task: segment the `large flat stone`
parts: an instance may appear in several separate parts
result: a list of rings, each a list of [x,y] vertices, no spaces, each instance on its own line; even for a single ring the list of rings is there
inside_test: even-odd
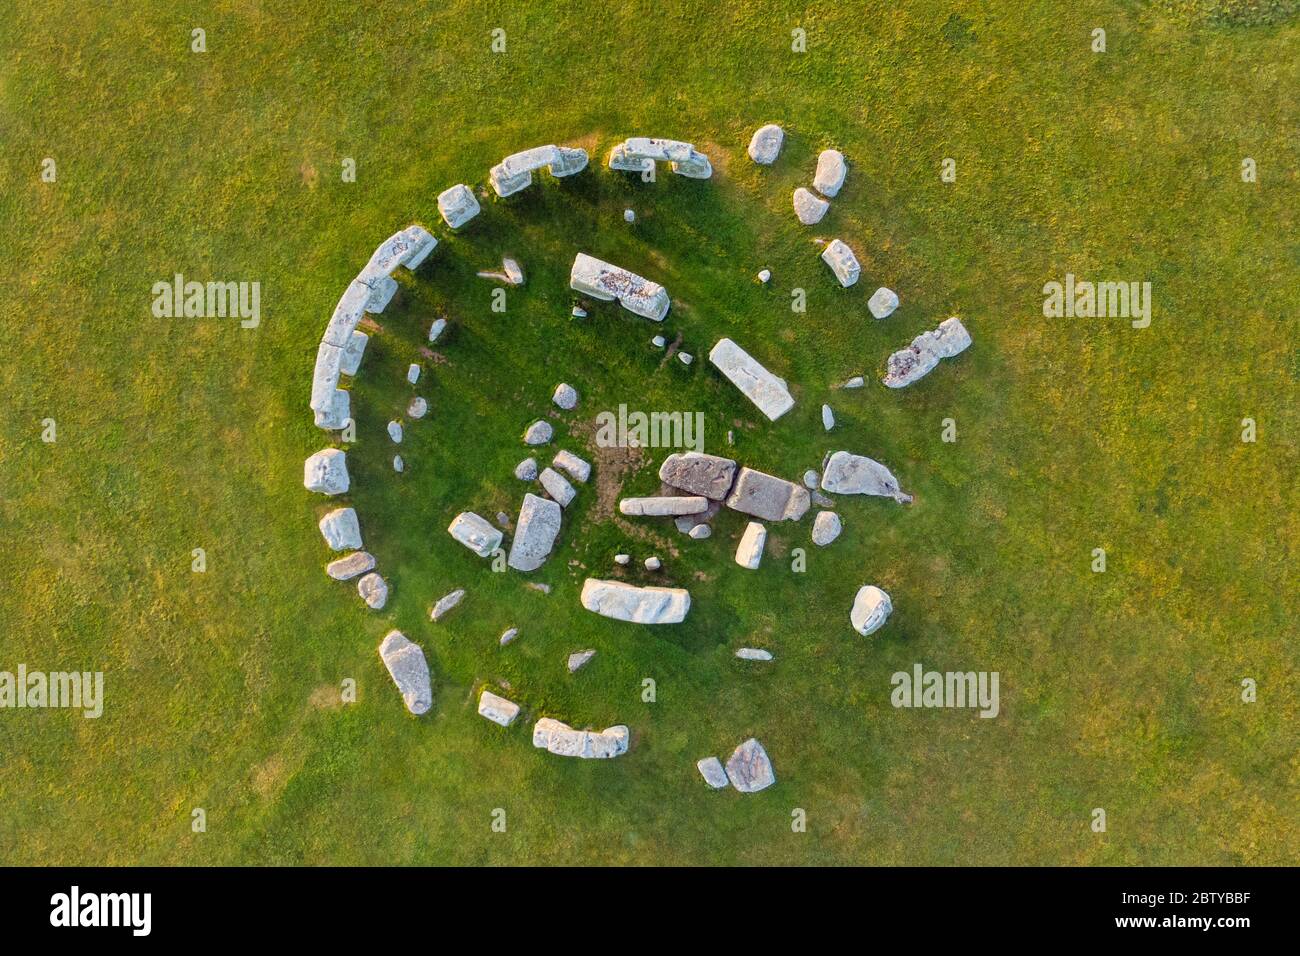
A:
[[[715,500],[723,500],[731,490],[736,470],[736,461],[724,457],[698,452],[684,452],[669,455],[659,469],[659,477],[666,484],[697,496],[702,496]]]
[[[789,391],[785,380],[771,373],[731,339],[723,337],[710,351],[709,360],[720,371],[771,420],[775,421],[796,404]]]
[[[323,516],[318,525],[328,546],[334,551],[353,550],[363,547],[356,511],[352,508],[339,508]]]
[[[502,532],[476,513],[464,512],[457,515],[448,527],[448,531],[454,539],[461,543],[481,557],[489,557],[500,545],[503,537]]]
[[[429,669],[422,649],[410,641],[398,630],[389,632],[379,646],[379,654],[398,688],[409,711],[417,715],[427,712],[433,704]]]
[[[579,731],[560,721],[543,717],[536,722],[533,732],[533,745],[556,755],[592,759],[607,759],[626,753],[630,738],[630,730],[624,725],[616,725],[598,733],[591,731]]]
[[[519,705],[484,689],[480,696],[477,709],[479,714],[487,719],[504,727],[509,727],[517,717],[520,711]]]
[[[684,620],[690,608],[690,593],[685,589],[661,587],[640,587],[620,582],[588,578],[585,582],[581,594],[581,602],[584,608],[605,617],[629,622],[647,624],[663,624],[678,623]]]
[[[346,465],[346,454],[341,449],[327,448],[315,453],[304,461],[304,486],[309,490],[329,495],[341,494],[349,489],[350,481]]]
[[[862,494],[892,498],[902,504],[911,503],[912,497],[902,491],[898,481],[885,466],[869,458],[844,451],[835,451],[824,462],[821,484],[823,490],[838,494]]]
[[[892,354],[887,361],[887,373],[882,381],[887,387],[900,388],[909,385],[923,377],[936,367],[941,359],[953,357],[966,349],[971,343],[971,337],[958,318],[952,317],[939,324],[937,329],[923,333],[915,338],[909,346]]]
[[[582,253],[577,253],[571,270],[570,283],[572,289],[605,301],[618,301],[622,307],[638,315],[658,322],[664,319],[670,306],[670,299],[664,287],[627,270]]]
[[[708,499],[702,496],[657,496],[655,497],[631,497],[620,500],[619,509],[622,514],[632,516],[673,516],[699,514],[708,508]]]
[[[554,501],[530,494],[525,495],[516,525],[516,530],[507,561],[509,566],[520,571],[533,571],[540,567],[549,556],[561,526],[561,506]]]
[[[731,493],[725,501],[726,507],[770,521],[800,520],[808,509],[810,502],[809,491],[801,485],[741,466]]]
[[[743,793],[757,792],[773,785],[777,780],[770,760],[761,743],[754,738],[750,738],[736,748],[726,763],[726,773],[733,787]]]

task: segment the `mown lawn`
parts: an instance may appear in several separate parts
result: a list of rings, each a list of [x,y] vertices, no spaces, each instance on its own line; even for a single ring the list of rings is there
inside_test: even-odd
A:
[[[734,4],[263,4],[20,2],[0,34],[0,284],[9,317],[8,360],[0,364],[0,669],[104,670],[108,700],[98,721],[59,711],[0,711],[0,863],[1292,864],[1300,851],[1297,679],[1298,395],[1300,24],[1287,2],[1238,18],[1234,3]],[[767,558],[756,573],[732,563],[741,516],[721,514],[708,541],[603,515],[594,482],[581,488],[537,593],[516,573],[495,574],[444,531],[458,510],[517,512],[522,428],[544,414],[557,426],[557,444],[596,461],[592,418],[616,406],[704,412],[706,448],[793,479],[841,447],[886,462],[917,501],[842,500],[843,536],[825,551],[809,543],[809,521],[770,527]],[[359,435],[348,456],[363,533],[393,591],[379,614],[321,571],[329,555],[314,524],[327,503],[301,487],[301,460],[327,442],[306,408],[316,344],[337,298],[379,240],[418,220],[442,243],[381,316],[352,395]],[[647,630],[594,617],[577,604],[583,577],[611,575],[617,550],[662,556],[665,570],[626,577],[690,587],[695,606],[682,626]],[[434,198],[453,182],[481,187],[504,154],[550,141],[589,148],[589,170],[486,206],[462,236],[443,229]],[[663,281],[674,302],[663,330],[607,305],[574,322],[567,268],[581,249]],[[174,275],[262,283],[262,325],[152,317],[150,286]],[[1146,330],[1115,319],[1044,319],[1041,286],[1066,275],[1153,283],[1154,319]],[[892,708],[889,675],[914,665],[1001,673],[1001,714]],[[714,179],[641,182],[604,168],[610,146],[630,134],[685,138],[713,158]],[[771,425],[706,363],[708,347],[727,334],[792,383],[796,409]],[[954,313],[973,333],[973,348],[900,393],[878,384],[887,354]],[[630,725],[632,751],[611,762],[566,761],[532,749],[528,727],[541,714],[582,726]],[[407,715],[374,649],[392,626],[424,646],[435,675],[435,707],[419,720]],[[707,791],[693,764],[753,736],[772,754],[779,785],[754,796]],[[432,413],[408,428],[400,477],[383,426],[413,394],[403,376],[435,315],[452,321],[419,387]],[[789,203],[827,145],[844,150],[851,173],[821,226],[799,227]],[[889,590],[897,610],[869,640],[851,631],[847,610],[863,582]],[[860,255],[864,279],[846,292],[819,261],[812,237],[843,237]],[[507,682],[526,716],[506,731],[473,712],[482,685]],[[494,314],[483,270],[506,254],[521,260],[529,280]],[[772,120],[788,131],[778,164],[757,168],[743,152],[752,129]],[[653,492],[662,449],[622,477],[623,493]],[[877,323],[865,303],[878,284],[900,292],[899,312]],[[430,603],[458,585],[470,595],[444,623],[428,621]],[[659,330],[697,357],[688,368],[648,346]],[[560,380],[583,394],[572,414],[549,404]],[[774,650],[769,666],[734,660],[744,644]],[[572,677],[564,657],[589,646],[598,656]],[[856,393],[830,390],[853,373],[869,377]],[[337,703],[344,679],[358,682],[358,703]],[[1257,161],[1258,183],[1241,182],[1243,156]],[[807,53],[790,52],[793,28],[807,30]],[[190,52],[192,28],[206,30],[207,53]],[[807,313],[790,311],[793,288],[807,290]],[[191,572],[193,548],[207,550],[207,573]],[[1107,29],[1107,53],[1089,49],[1096,26]],[[494,27],[506,30],[506,53],[489,52]],[[943,158],[956,159],[956,182],[940,182]],[[840,424],[822,433],[823,400]]]

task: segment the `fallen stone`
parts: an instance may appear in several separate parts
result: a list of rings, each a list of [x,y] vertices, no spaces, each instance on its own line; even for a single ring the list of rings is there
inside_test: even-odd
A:
[[[858,389],[863,387],[865,383],[863,376],[854,376],[847,380],[837,387],[843,389]]]
[[[407,416],[415,420],[421,419],[427,414],[428,406],[426,399],[422,397],[417,396],[412,398],[408,404],[406,411]]]
[[[368,342],[368,335],[360,330],[352,332],[348,340],[348,344],[343,349],[340,360],[339,371],[353,377],[357,372]]]
[[[833,198],[838,194],[846,177],[847,167],[843,154],[837,150],[828,149],[821,152],[818,159],[814,180],[814,186],[822,195]]]
[[[334,580],[346,581],[372,570],[376,565],[376,560],[370,553],[363,551],[355,551],[350,554],[329,563],[326,568],[326,574]]]
[[[485,519],[473,512],[462,512],[455,517],[447,529],[453,538],[481,557],[489,557],[500,546],[503,536],[501,531],[494,527]]]
[[[793,208],[800,223],[809,226],[819,223],[824,217],[830,207],[830,203],[820,198],[804,187],[798,187],[793,194]]]
[[[548,467],[543,469],[539,476],[540,483],[546,492],[563,507],[567,507],[577,494],[571,484],[557,472]]]
[[[439,621],[461,603],[466,593],[464,589],[456,589],[443,597],[436,602],[431,611],[431,620],[435,622]]]
[[[394,630],[388,633],[379,646],[379,654],[401,694],[407,708],[412,714],[419,715],[428,711],[433,703],[429,670],[422,648],[407,639],[400,631]]]
[[[892,388],[900,388],[911,384],[924,376],[936,366],[941,359],[953,357],[966,349],[971,343],[971,337],[958,318],[952,317],[941,323],[936,330],[925,332],[915,338],[909,347],[892,354],[887,361],[887,373],[883,379],[885,385]]]
[[[560,450],[553,460],[553,465],[563,470],[576,480],[583,483],[589,479],[591,470],[590,464],[567,450]]]
[[[831,268],[841,286],[846,288],[851,286],[857,282],[860,275],[860,266],[852,250],[842,240],[836,239],[826,246],[821,255],[822,260]]]
[[[528,445],[534,446],[548,443],[553,438],[553,428],[550,423],[543,420],[537,420],[528,427],[524,435],[524,442]]]
[[[710,362],[771,420],[775,421],[796,404],[788,389],[786,381],[770,372],[728,337],[716,342],[709,354]]]
[[[439,213],[450,228],[455,229],[465,224],[480,213],[480,205],[469,187],[463,184],[457,184],[440,193],[437,198]]]
[[[412,363],[408,366],[407,377],[407,382],[413,385],[417,383],[420,376],[421,370],[420,366],[416,363]]]
[[[902,491],[897,480],[885,466],[867,457],[852,454],[846,451],[838,451],[831,454],[823,464],[821,489],[837,494],[862,494],[892,498],[901,504],[912,502],[912,497]]]
[[[314,421],[318,428],[332,430],[342,427],[343,421],[338,385],[344,349],[322,341],[319,346],[313,373],[311,395],[309,404],[314,414]]]
[[[578,731],[563,722],[543,717],[536,722],[533,732],[533,745],[556,755],[592,759],[607,759],[626,753],[630,738],[630,730],[625,725],[616,725],[598,733],[590,731]]]
[[[570,283],[572,289],[604,301],[618,301],[622,307],[638,315],[657,322],[663,320],[670,306],[669,295],[663,287],[636,274],[585,254],[577,253],[571,270]]]
[[[589,662],[595,656],[596,652],[594,649],[590,649],[574,653],[568,656],[567,665],[569,673],[574,673]]]
[[[693,495],[706,497],[715,500],[723,500],[731,490],[737,466],[734,460],[719,456],[697,452],[683,452],[669,455],[659,469],[658,476],[664,483]]]
[[[385,606],[388,594],[388,586],[382,577],[377,572],[369,572],[358,581],[358,593],[371,609],[380,610]]]
[[[530,457],[520,462],[514,469],[514,474],[516,478],[523,481],[530,482],[537,478],[538,468],[536,460]]]
[[[850,615],[852,625],[859,634],[866,636],[879,629],[885,622],[892,611],[892,603],[889,595],[880,588],[870,585],[864,585],[857,591]]]
[[[561,522],[561,507],[556,502],[526,493],[516,524],[517,529],[513,539],[507,562],[510,567],[520,571],[529,572],[541,567],[549,555],[560,530]]]
[[[352,507],[335,509],[320,519],[319,527],[329,547],[333,550],[338,551],[359,549],[363,546],[356,512]]]
[[[720,760],[716,757],[711,756],[697,761],[697,768],[709,787],[715,790],[725,788],[729,782],[726,772]]]
[[[835,422],[833,411],[829,405],[823,403],[821,413],[822,422],[825,431],[829,431],[833,429]]]
[[[751,138],[747,151],[751,160],[760,165],[771,165],[777,158],[783,145],[784,133],[781,127],[775,124],[767,124],[755,131]]]
[[[572,386],[565,383],[560,383],[555,389],[552,398],[553,403],[560,408],[566,410],[570,410],[576,406],[579,397],[577,392]]]
[[[350,481],[346,465],[345,452],[339,449],[327,448],[315,453],[304,461],[304,485],[308,490],[329,495],[341,494],[349,490]]]
[[[665,624],[678,623],[684,620],[690,608],[690,593],[684,589],[651,586],[638,587],[620,582],[588,578],[585,582],[581,594],[581,602],[584,608],[602,616],[618,620],[643,624]]]
[[[835,512],[822,510],[818,513],[814,521],[812,532],[812,541],[819,546],[826,546],[833,542],[839,535],[842,529],[841,519]]]
[[[503,632],[499,640],[499,645],[503,647],[511,643],[518,636],[518,629],[513,627],[512,627]]]
[[[396,444],[401,443],[403,436],[403,429],[401,424],[396,421],[390,421],[387,426],[387,433],[391,441]]]
[[[738,746],[726,762],[726,773],[733,787],[743,793],[758,792],[776,783],[775,774],[769,758],[761,743],[753,737]]]
[[[586,310],[578,306],[574,306],[571,312],[572,317],[580,319],[586,318],[588,314]]]
[[[809,490],[799,485],[753,469],[741,467],[732,491],[725,502],[726,506],[737,511],[770,521],[800,520],[809,508]]]
[[[766,527],[757,522],[749,522],[739,542],[735,556],[735,560],[737,564],[748,569],[757,569],[760,565],[766,541]]]
[[[634,210],[629,208],[624,210],[623,217],[625,222],[630,223],[634,223],[636,219],[636,215]]]
[[[520,712],[520,707],[516,704],[487,690],[483,690],[480,696],[477,709],[479,714],[487,719],[504,727],[509,727],[517,717]]]
[[[434,343],[441,337],[447,326],[447,320],[443,318],[438,318],[431,324],[427,339],[429,343]]]
[[[834,509],[836,506],[836,502],[819,491],[813,490],[810,495],[812,503],[820,508],[827,509]]]
[[[701,496],[662,496],[658,497],[633,497],[620,500],[619,509],[622,514],[630,516],[672,516],[694,514],[705,511],[708,506],[708,500]]]
[[[895,311],[899,304],[899,299],[896,293],[884,286],[876,290],[868,301],[868,307],[873,317],[879,320],[887,317]]]
[[[751,648],[740,648],[735,653],[735,657],[743,660],[754,661],[769,661],[773,660],[773,655],[767,650]]]

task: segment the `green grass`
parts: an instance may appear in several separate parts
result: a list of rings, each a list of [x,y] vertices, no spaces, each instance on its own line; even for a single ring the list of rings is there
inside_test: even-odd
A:
[[[579,17],[566,4],[298,5],[136,3],[128,15],[73,3],[20,3],[0,37],[0,281],[9,321],[7,360],[0,365],[0,669],[103,669],[108,703],[99,721],[60,711],[0,711],[0,861],[7,863],[807,863],[1280,864],[1297,859],[1297,354],[1300,29],[1292,6],[1150,5],[1130,3],[962,5],[610,4]],[[642,521],[654,544],[595,514],[595,485],[582,487],[536,593],[516,573],[494,574],[444,532],[456,511],[517,511],[523,426],[551,414],[561,446],[593,459],[591,418],[620,404],[706,413],[706,446],[758,467],[794,478],[839,447],[888,463],[917,501],[843,500],[844,535],[825,551],[810,546],[807,522],[772,527],[763,568],[747,573],[730,560],[743,521],[724,513],[702,543]],[[301,488],[301,460],[326,443],[306,408],[315,347],[337,297],[380,240],[414,220],[432,227],[442,244],[381,317],[352,395],[360,433],[348,456],[363,533],[394,590],[382,614],[321,572],[329,556],[314,524],[327,502]],[[690,587],[695,606],[681,627],[637,629],[582,612],[577,590],[619,550],[665,557],[657,581]],[[609,306],[573,323],[566,270],[580,248],[662,280],[675,302],[663,330],[698,358],[688,369],[647,346],[656,327]],[[490,204],[464,235],[448,236],[434,198],[455,181],[479,186],[502,155],[544,142],[584,143],[594,159],[584,174]],[[174,274],[262,282],[263,326],[151,317],[149,286]],[[889,676],[913,665],[1001,672],[1002,716],[891,708]],[[1042,318],[1042,284],[1066,274],[1154,283],[1154,324]],[[713,157],[713,180],[640,183],[603,167],[614,142],[638,134],[686,138]],[[796,409],[769,425],[704,359],[727,334],[792,383]],[[901,393],[877,384],[886,355],[953,313],[973,332],[972,349]],[[614,762],[566,761],[532,749],[528,724],[543,713],[583,726],[630,725],[634,747]],[[770,750],[780,783],[755,796],[707,792],[693,765],[753,734]],[[407,430],[405,475],[393,475],[383,425],[412,394],[402,377],[435,313],[453,321],[420,386],[432,414]],[[374,649],[394,625],[426,648],[436,680],[433,712],[408,716]],[[798,227],[788,203],[826,145],[842,149],[852,165],[846,186],[819,228]],[[897,609],[884,631],[859,639],[846,618],[856,587],[871,581],[890,591]],[[863,282],[844,292],[817,259],[811,236],[844,237],[863,261]],[[477,271],[507,253],[520,257],[529,280],[497,315]],[[474,714],[477,689],[506,680],[526,716],[506,731]],[[774,168],[758,169],[743,154],[753,128],[782,122],[788,144]],[[876,323],[864,303],[881,283],[901,293],[900,311]],[[427,607],[457,585],[470,593],[450,619],[431,625]],[[555,415],[548,396],[561,380],[583,393],[577,411]],[[659,450],[623,484],[626,494],[655,489]],[[746,643],[773,648],[775,664],[746,667],[731,652]],[[600,653],[575,677],[563,658],[584,646]],[[331,704],[344,678],[358,681],[358,704]],[[859,372],[867,389],[832,393],[829,385]],[[841,424],[824,436],[817,413],[826,400]],[[789,52],[792,27],[809,30],[808,53]],[[1258,184],[1239,181],[1243,155],[1259,162]],[[1107,28],[1108,53],[1088,52],[1093,27]],[[1257,444],[1238,441],[1244,416],[1260,423]],[[507,29],[507,54],[487,51],[494,26]],[[789,311],[792,287],[808,290],[807,314]],[[1107,809],[1109,832],[1090,832],[1091,808]],[[792,548],[809,549],[807,573],[790,572]],[[1258,680],[1259,702],[1240,702],[1242,678]],[[207,54],[189,52],[194,26],[207,29]],[[192,548],[207,549],[208,573],[190,572]],[[191,808],[206,808],[208,832],[190,832]],[[1097,546],[1109,551],[1107,574],[1088,570]],[[39,181],[43,157],[57,159],[57,183]],[[342,158],[357,159],[358,182],[340,182]],[[958,160],[956,184],[938,179],[945,156]],[[791,809],[807,811],[808,833],[791,833]],[[939,440],[945,417],[958,420],[958,442]],[[39,440],[44,418],[58,421],[57,443]],[[657,681],[657,703],[641,702],[642,679]]]

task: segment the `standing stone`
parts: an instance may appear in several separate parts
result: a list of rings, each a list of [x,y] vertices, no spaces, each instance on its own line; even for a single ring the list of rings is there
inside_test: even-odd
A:
[[[809,226],[817,224],[823,219],[830,206],[829,202],[820,198],[804,187],[798,187],[793,194],[793,208],[800,223]]]
[[[747,152],[752,161],[760,165],[771,165],[777,158],[783,145],[784,135],[783,129],[775,124],[767,124],[755,131],[751,138]]]
[[[766,527],[759,523],[750,521],[742,535],[735,556],[736,563],[743,567],[753,570],[759,568],[766,540]]]
[[[522,481],[531,482],[537,477],[538,471],[537,463],[535,459],[530,457],[520,462],[515,468],[514,473],[515,477]]]
[[[569,673],[574,673],[585,665],[595,656],[596,652],[594,649],[590,649],[574,653],[568,656],[567,665]]]
[[[317,452],[305,460],[304,467],[304,485],[308,490],[329,495],[336,495],[348,491],[350,484],[346,463],[345,452],[339,449],[329,448]]]
[[[408,366],[407,379],[408,383],[413,385],[417,383],[420,376],[421,370],[420,366],[416,363],[412,363]]]
[[[838,194],[846,177],[847,167],[843,154],[837,150],[828,149],[821,152],[818,159],[814,181],[814,186],[822,195],[833,198]]]
[[[868,307],[873,317],[879,320],[887,317],[895,311],[899,304],[899,297],[891,290],[885,287],[881,287],[876,290],[868,301]]]
[[[478,713],[487,719],[504,727],[509,727],[517,717],[521,708],[516,704],[485,689],[481,693],[478,704]]]
[[[514,258],[503,258],[503,269],[509,283],[515,286],[520,286],[524,284],[525,280],[524,274],[522,268]]]
[[[330,512],[320,519],[319,527],[326,542],[331,549],[337,551],[358,549],[363,546],[356,511],[352,508],[341,508]]]
[[[795,402],[788,389],[786,381],[770,372],[728,337],[718,341],[709,353],[709,360],[716,367],[771,420],[775,421],[791,408]]]
[[[589,479],[591,470],[590,464],[567,450],[560,450],[553,460],[553,465],[565,471],[576,480],[584,483]]]
[[[850,615],[852,625],[859,634],[866,636],[879,629],[885,622],[892,611],[892,603],[889,595],[880,588],[870,585],[864,585],[857,591]]]
[[[459,228],[480,213],[480,206],[472,191],[465,184],[457,184],[439,194],[437,198],[437,203],[440,214],[448,226],[453,229]]]
[[[563,507],[567,507],[575,497],[576,492],[570,483],[557,472],[548,467],[542,470],[538,478],[544,490]]]
[[[761,743],[753,737],[738,746],[726,763],[726,773],[733,787],[743,793],[758,792],[776,783],[775,774],[769,758]]]
[[[677,354],[678,360],[683,364],[689,366],[693,361],[693,356],[689,353],[680,350]]]
[[[400,631],[394,630],[389,632],[379,646],[379,654],[401,694],[408,710],[415,715],[423,714],[431,708],[432,696],[429,670],[422,648],[407,639]]]
[[[696,765],[700,773],[709,787],[715,790],[725,788],[729,783],[727,775],[720,760],[715,756],[699,759]]]
[[[735,657],[739,659],[751,661],[760,661],[764,662],[773,660],[773,655],[767,650],[751,648],[739,648],[735,653]]]
[[[366,551],[355,551],[350,554],[329,563],[326,568],[327,575],[335,580],[346,581],[372,570],[376,565],[376,559]]]
[[[661,560],[656,556],[652,556],[645,559],[644,565],[647,570],[654,571],[659,570],[662,566]]]
[[[852,454],[846,451],[838,451],[831,454],[824,463],[821,484],[822,489],[837,494],[862,494],[892,498],[901,504],[912,502],[912,497],[902,491],[898,481],[885,466],[867,457]]]
[[[370,572],[358,581],[358,593],[371,609],[380,610],[385,606],[388,594],[388,586],[382,577],[377,572]]]
[[[678,623],[684,620],[690,608],[690,593],[684,589],[651,586],[638,587],[620,582],[588,578],[585,582],[581,594],[581,603],[585,609],[612,619],[643,624],[663,624]]]
[[[390,421],[387,426],[387,433],[391,441],[396,444],[400,444],[403,438],[403,429],[401,424],[396,421]]]
[[[833,411],[828,404],[823,404],[821,414],[823,426],[825,431],[830,431],[835,426],[835,420]]]
[[[695,496],[703,496],[713,500],[723,500],[731,490],[736,470],[736,461],[724,457],[692,451],[672,454],[665,459],[658,472],[659,478],[665,483]]]
[[[439,339],[448,324],[446,318],[438,318],[431,324],[427,339],[429,343],[434,343]]]
[[[464,589],[456,589],[438,600],[431,610],[431,620],[435,622],[439,621],[461,603],[466,593]]]
[[[630,555],[622,553],[614,555],[614,560],[616,564],[624,566],[630,564]]]
[[[407,416],[414,420],[422,419],[427,413],[428,407],[427,400],[422,397],[417,396],[412,398],[408,404],[406,411]]]
[[[813,542],[819,546],[827,546],[841,534],[842,526],[841,519],[834,511],[820,511],[814,521],[812,533]]]
[[[691,538],[697,540],[708,539],[711,535],[711,528],[706,524],[697,524],[692,527],[688,533]]]
[[[553,429],[549,422],[542,420],[537,420],[529,426],[524,435],[524,441],[527,445],[534,446],[548,443],[553,438]]]
[[[572,410],[576,405],[579,397],[577,391],[570,385],[566,383],[562,383],[558,385],[554,391],[552,399],[555,405],[564,410]]]
[[[404,471],[404,461],[400,455],[395,455],[392,461],[392,466],[395,472],[400,473]]]
[[[763,269],[757,274],[757,278],[760,283],[766,284],[770,281],[772,274],[769,269]]]
[[[561,526],[561,507],[556,502],[526,493],[516,525],[516,531],[507,561],[510,567],[520,571],[529,572],[541,567],[550,553]]]
[[[745,467],[741,467],[731,493],[725,501],[726,507],[769,521],[800,520],[809,508],[809,491],[800,485]]]
[[[513,627],[512,627],[503,632],[499,639],[499,645],[503,647],[514,641],[518,634],[518,629]]]
[[[473,512],[462,512],[455,517],[447,529],[453,538],[464,545],[480,557],[489,557],[500,546],[503,536],[501,531],[494,527],[485,519]]]
[[[860,275],[860,266],[858,261],[849,246],[839,239],[834,239],[823,251],[821,255],[822,260],[830,267],[842,287],[850,287],[856,283]]]

